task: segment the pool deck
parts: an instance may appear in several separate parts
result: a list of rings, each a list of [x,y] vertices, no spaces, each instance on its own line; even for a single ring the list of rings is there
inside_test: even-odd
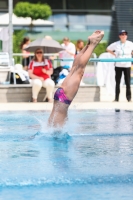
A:
[[[83,110],[88,109],[114,109],[129,110],[133,110],[133,102],[98,102],[80,103],[74,103],[74,102],[70,105],[69,109]],[[16,110],[20,111],[36,110],[48,110],[48,111],[52,110],[53,104],[54,103],[33,103],[27,102],[29,103],[0,103],[0,111],[11,111]]]

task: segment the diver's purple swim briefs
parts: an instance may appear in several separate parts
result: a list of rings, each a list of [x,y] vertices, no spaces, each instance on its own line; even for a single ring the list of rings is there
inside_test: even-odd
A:
[[[66,96],[64,92],[63,88],[58,88],[55,93],[54,95],[54,99],[66,104],[69,104],[70,106],[71,102]]]

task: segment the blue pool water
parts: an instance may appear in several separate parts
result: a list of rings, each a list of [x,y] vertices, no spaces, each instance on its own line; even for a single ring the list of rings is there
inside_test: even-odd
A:
[[[121,110],[89,110],[83,111],[73,110],[69,110],[69,119],[67,124],[62,133],[55,133],[50,129],[48,129],[46,125],[49,113],[44,111],[0,112],[0,200],[9,200],[13,199],[20,200],[101,200],[133,200],[133,112]]]

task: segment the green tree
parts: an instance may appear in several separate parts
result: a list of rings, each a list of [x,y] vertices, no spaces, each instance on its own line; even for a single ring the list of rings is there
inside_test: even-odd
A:
[[[20,45],[23,39],[26,32],[25,30],[19,30],[21,31],[17,30],[15,32],[14,30],[13,39],[13,52],[16,53],[21,53],[21,50]]]
[[[21,53],[21,50],[20,45],[23,39],[26,32],[25,30],[20,30],[22,31],[17,30],[15,32],[14,30],[13,39],[13,53]],[[19,56],[14,56],[15,63],[21,63],[21,57]]]
[[[18,2],[15,7],[13,11],[16,16],[21,17],[25,17],[23,18],[30,17],[31,19],[31,31],[33,26],[32,22],[33,20],[42,19],[48,19],[49,15],[50,17],[52,13],[51,7],[49,5],[45,4],[41,4],[39,3],[35,4],[27,2]]]
[[[98,57],[101,53],[102,53],[106,52],[107,44],[107,42],[102,42],[98,44],[94,51],[94,54],[95,52]]]

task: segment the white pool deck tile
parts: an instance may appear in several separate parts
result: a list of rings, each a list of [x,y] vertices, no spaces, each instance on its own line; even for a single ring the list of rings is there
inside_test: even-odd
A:
[[[69,109],[83,110],[88,109],[116,109],[129,110],[133,110],[133,102],[98,102],[80,103],[74,103],[74,102],[70,105]],[[30,103],[0,103],[0,111],[11,111],[16,110],[21,111],[26,110],[24,111],[33,110],[46,110],[51,111],[53,106],[53,103],[32,103],[28,102]]]

